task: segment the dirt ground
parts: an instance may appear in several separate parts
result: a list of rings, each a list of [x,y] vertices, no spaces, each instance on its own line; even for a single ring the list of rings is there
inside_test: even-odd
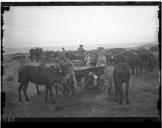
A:
[[[44,86],[40,86],[41,94],[40,96],[37,96],[36,89],[34,84],[30,83],[27,91],[29,96],[31,100],[30,102],[24,101],[24,95],[22,94],[24,102],[20,103],[18,100],[18,87],[19,83],[17,81],[17,72],[20,64],[16,61],[7,61],[4,63],[5,69],[5,73],[3,77],[3,89],[6,94],[6,104],[4,109],[4,113],[3,117],[158,117],[158,112],[156,106],[158,94],[158,88],[157,88],[159,84],[158,79],[159,78],[158,74],[158,70],[156,70],[152,73],[146,73],[142,75],[137,77],[135,76],[131,76],[129,91],[130,104],[128,105],[125,104],[125,92],[124,90],[124,94],[123,105],[118,105],[118,103],[114,102],[114,90],[109,94],[100,90],[90,89],[84,89],[79,92],[75,95],[71,97],[65,97],[61,95],[57,96],[56,105],[59,110],[53,111],[49,109],[50,103],[46,103],[44,100]],[[6,81],[6,79],[10,74],[14,78],[13,81]],[[123,86],[125,91],[125,85]]]

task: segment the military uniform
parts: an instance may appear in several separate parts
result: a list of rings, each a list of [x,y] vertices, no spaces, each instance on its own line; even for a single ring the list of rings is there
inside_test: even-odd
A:
[[[84,50],[83,45],[80,45],[80,46],[77,51],[78,55],[79,58],[83,61],[84,61],[84,57],[86,53],[86,50]]]

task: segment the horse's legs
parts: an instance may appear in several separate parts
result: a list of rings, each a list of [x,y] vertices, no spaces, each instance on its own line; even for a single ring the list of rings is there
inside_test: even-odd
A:
[[[26,101],[30,101],[30,100],[27,95],[27,89],[29,82],[25,83],[24,86],[23,90],[25,97]]]
[[[85,77],[82,77],[81,82],[81,87],[84,88],[85,87],[85,83],[86,81]]]
[[[145,65],[145,73],[147,73],[147,65]]]
[[[116,80],[114,79],[115,91],[115,100],[117,103],[118,99],[118,89]]]
[[[121,106],[123,97],[123,92],[122,85],[119,90],[120,99],[119,103]]]
[[[53,86],[55,87],[56,97],[58,94],[58,86],[57,85]]]
[[[69,85],[70,92],[70,96],[73,96],[75,94],[75,90],[74,83],[72,82],[70,82],[70,87]]]
[[[50,86],[48,86],[49,91],[49,95],[52,103],[56,103],[55,102],[53,99],[54,96],[51,84]]]
[[[39,97],[40,93],[39,88],[37,83],[36,85],[37,94]]]
[[[134,68],[132,68],[132,75],[134,75]]]
[[[140,73],[142,76],[143,71],[142,73],[142,66],[140,69]]]
[[[18,88],[19,101],[20,102],[22,102],[21,93],[22,87],[23,89],[23,84],[21,82]]]
[[[115,100],[117,103],[118,99],[119,90],[116,86],[115,88]]]
[[[73,96],[75,93],[75,88],[72,84],[72,92],[71,96]]]
[[[126,104],[129,104],[130,102],[128,96],[128,92],[129,84],[129,80],[126,84]]]
[[[137,67],[136,70],[136,75],[138,75],[139,71]]]
[[[32,55],[30,56],[31,62],[33,62],[33,58]]]
[[[48,100],[48,87],[45,87],[45,102],[49,101]]]
[[[146,64],[145,69],[146,74],[148,71],[148,64]]]
[[[65,84],[63,82],[62,86],[63,84],[63,94],[65,97],[66,93],[66,89],[67,91]]]
[[[110,94],[112,86],[112,80],[110,80],[109,84],[110,82],[110,85],[108,89],[108,93]]]

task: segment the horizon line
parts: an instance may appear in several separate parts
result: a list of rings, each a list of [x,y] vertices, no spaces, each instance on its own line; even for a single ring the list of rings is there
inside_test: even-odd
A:
[[[6,49],[19,48],[32,48],[33,47],[34,48],[39,47],[37,48],[44,47],[44,48],[47,47],[45,48],[52,47],[61,47],[59,48],[64,47],[77,47],[75,46],[79,47],[80,44],[83,44],[83,46],[91,46],[104,47],[106,45],[110,47],[113,47],[114,44],[108,44],[104,43],[98,44],[87,44],[89,45],[82,43],[81,43],[77,45],[57,45],[53,46],[55,45],[43,46],[27,46],[13,47],[7,47],[3,46],[4,49],[8,48]],[[135,43],[131,42],[133,43],[128,43],[128,45],[129,45],[133,44],[131,45],[135,44],[139,46],[143,45],[147,45],[148,44],[149,45],[154,44],[155,45],[159,42],[154,43],[156,42],[149,42]],[[119,47],[116,45],[120,45],[125,43],[121,43],[119,44],[115,44],[115,47]],[[103,46],[98,46],[100,45],[105,45]],[[134,47],[136,46],[131,46]]]

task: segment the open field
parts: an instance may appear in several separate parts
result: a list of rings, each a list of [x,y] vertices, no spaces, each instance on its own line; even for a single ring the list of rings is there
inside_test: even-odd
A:
[[[109,95],[106,93],[99,90],[93,90],[84,89],[74,96],[72,97],[65,97],[61,95],[58,96],[56,103],[59,109],[55,111],[49,110],[49,103],[44,102],[44,86],[40,86],[41,94],[40,96],[37,96],[36,90],[34,84],[30,83],[27,91],[31,101],[29,102],[24,101],[23,103],[18,102],[18,87],[19,83],[17,81],[17,72],[20,64],[16,61],[5,61],[4,65],[5,67],[5,73],[3,77],[3,89],[6,94],[6,104],[4,109],[4,113],[3,117],[61,117],[158,117],[158,112],[156,106],[158,94],[158,70],[156,70],[152,73],[147,73],[137,77],[131,76],[129,91],[130,104],[128,105],[125,104],[125,85],[124,88],[124,96],[123,105],[118,105],[114,100],[114,88]],[[10,74],[14,78],[13,81],[6,81],[6,79]],[[24,100],[24,96],[23,99]]]

